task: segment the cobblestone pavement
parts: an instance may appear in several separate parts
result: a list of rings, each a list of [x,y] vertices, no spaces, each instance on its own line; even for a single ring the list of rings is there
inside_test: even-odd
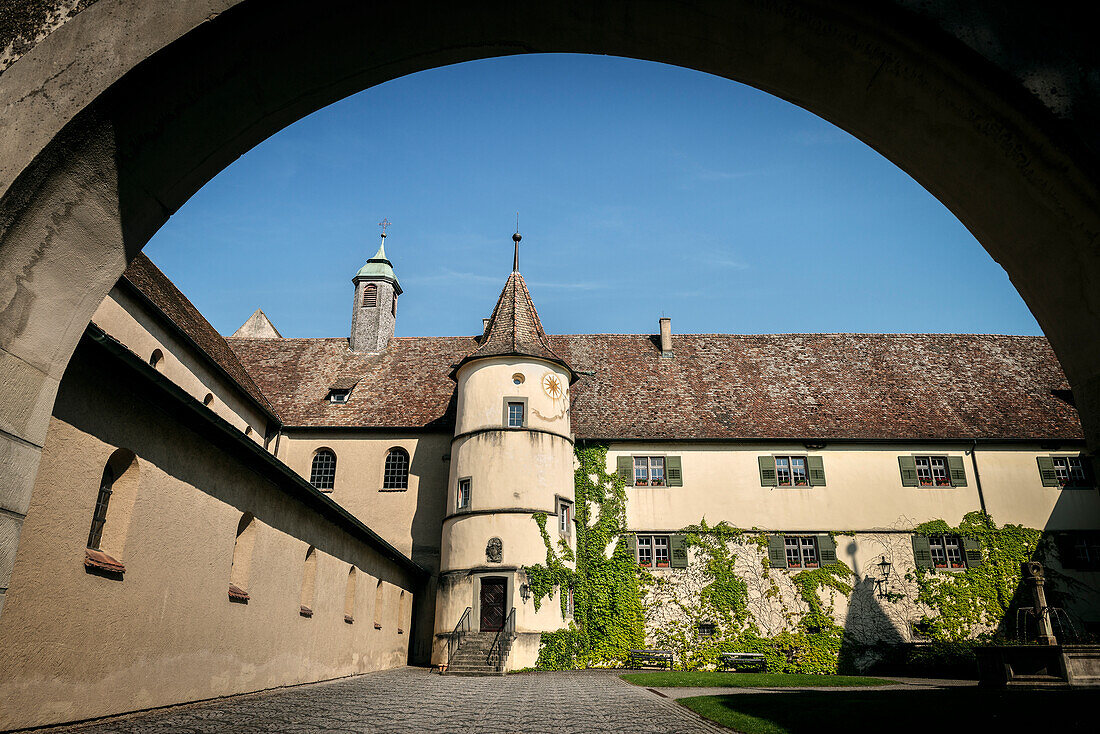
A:
[[[139,734],[201,732],[304,734],[315,732],[442,733],[465,734],[473,732],[551,734],[591,732],[629,732],[633,734],[675,734],[691,732],[729,732],[669,700],[620,680],[614,673],[599,671],[555,672],[472,678],[440,676],[418,668],[404,668],[335,681],[184,706],[68,729],[83,734]]]

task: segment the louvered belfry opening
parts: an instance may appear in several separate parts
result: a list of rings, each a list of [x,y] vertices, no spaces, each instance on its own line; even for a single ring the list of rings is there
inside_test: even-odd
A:
[[[362,306],[365,308],[373,308],[378,306],[378,298],[377,287],[373,284],[369,284],[364,288],[363,293]]]

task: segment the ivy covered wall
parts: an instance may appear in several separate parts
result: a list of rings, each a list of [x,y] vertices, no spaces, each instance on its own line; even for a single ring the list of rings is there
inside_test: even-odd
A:
[[[1020,564],[1036,558],[1048,567],[1048,589],[1056,602],[1098,607],[1097,590],[1057,570],[1057,551],[1038,529],[999,525],[981,512],[967,514],[957,528],[938,520],[918,526],[904,517],[882,532],[852,534],[839,530],[828,534],[836,546],[837,560],[812,569],[772,568],[768,561],[768,534],[705,521],[682,529],[690,560],[686,569],[645,569],[638,567],[625,537],[625,487],[622,477],[606,471],[607,446],[591,445],[576,447],[576,559],[562,543],[555,547],[546,532],[547,564],[526,569],[536,605],[552,596],[555,586],[574,589],[574,615],[569,620],[562,595],[563,630],[543,635],[538,666],[551,669],[620,665],[635,647],[669,649],[676,653],[677,668],[713,669],[722,651],[763,653],[769,672],[829,673],[868,670],[901,648],[928,657],[929,664],[966,664],[973,642],[1015,638],[1017,609],[1030,603],[1030,593],[1020,584]],[[967,568],[951,571],[914,567],[913,534],[934,535],[945,533],[976,539],[980,553]],[[888,583],[881,583],[883,559],[891,564]],[[913,648],[914,639],[927,643]]]

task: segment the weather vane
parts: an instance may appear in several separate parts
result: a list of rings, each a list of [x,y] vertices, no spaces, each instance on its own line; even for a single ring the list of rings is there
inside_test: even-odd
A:
[[[382,238],[386,238],[386,228],[392,224],[388,219],[389,218],[384,218],[381,222],[377,223],[382,227],[382,232],[381,234]]]

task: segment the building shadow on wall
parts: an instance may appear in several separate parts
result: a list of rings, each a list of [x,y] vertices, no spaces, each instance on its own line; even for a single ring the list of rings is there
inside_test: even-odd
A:
[[[430,665],[435,629],[435,603],[439,579],[442,521],[447,508],[449,463],[448,459],[450,448],[448,438],[446,434],[437,451],[434,442],[422,440],[411,458],[410,474],[419,477],[420,483],[411,522],[411,556],[413,561],[429,572],[414,594],[411,638],[409,642],[408,664],[420,666]]]

